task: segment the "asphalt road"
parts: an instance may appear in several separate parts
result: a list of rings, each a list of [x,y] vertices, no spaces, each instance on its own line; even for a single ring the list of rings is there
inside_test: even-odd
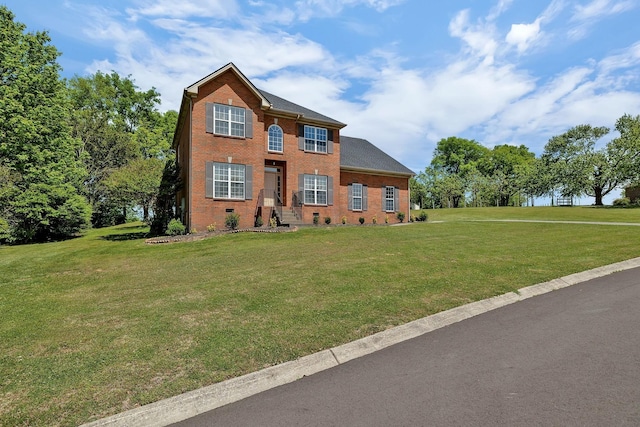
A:
[[[294,382],[219,408],[174,425],[181,426],[479,426],[500,425],[523,426],[640,426],[640,269],[636,268],[589,281],[512,304],[443,328]]]

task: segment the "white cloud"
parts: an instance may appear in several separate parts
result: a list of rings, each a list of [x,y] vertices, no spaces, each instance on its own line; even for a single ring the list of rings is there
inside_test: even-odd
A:
[[[542,26],[551,22],[559,15],[566,6],[566,0],[552,0],[545,10],[531,23],[524,23],[512,24],[510,32],[506,36],[505,40],[509,45],[516,46],[519,53],[523,53],[529,50],[534,46],[540,45],[544,43],[544,33],[542,30]]]
[[[238,10],[238,6],[235,0],[182,0],[178,3],[174,0],[145,0],[140,2],[140,6],[136,8],[130,8],[126,9],[133,20],[138,19],[138,16],[180,18],[197,17],[214,17],[223,19],[227,19],[236,15]]]
[[[625,12],[634,8],[637,6],[635,0],[593,0],[585,6],[579,5],[575,5],[574,13],[570,21],[575,24],[568,32],[569,37],[574,40],[578,40],[586,37],[591,27],[598,21],[610,16]]]
[[[593,0],[585,6],[579,5],[575,5],[575,12],[572,18],[575,21],[584,21],[598,19],[610,15],[621,13],[631,9],[635,7],[634,1],[630,0],[624,0],[620,1],[612,0]]]
[[[540,19],[536,19],[532,24],[512,24],[510,32],[506,35],[506,40],[508,44],[515,45],[520,53],[525,52],[529,47],[532,44],[540,37]]]
[[[383,12],[387,9],[400,4],[407,0],[299,0],[295,2],[295,7],[299,18],[303,21],[307,21],[312,18],[317,16],[322,17],[330,17],[337,16],[347,7],[364,6],[372,8],[379,12]]]
[[[451,21],[449,25],[449,31],[452,36],[459,38],[466,43],[469,53],[482,58],[485,64],[492,64],[494,60],[495,55],[498,45],[494,37],[495,29],[492,23],[481,20],[475,25],[470,24],[469,20],[470,12],[468,8],[459,12]]]

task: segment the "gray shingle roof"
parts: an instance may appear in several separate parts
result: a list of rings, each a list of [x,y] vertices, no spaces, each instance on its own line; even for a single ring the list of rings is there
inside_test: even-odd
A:
[[[414,175],[414,172],[409,169],[368,141],[364,139],[340,135],[340,165],[341,167],[383,172],[406,175]]]
[[[273,108],[277,110],[299,114],[308,119],[321,121],[341,127],[345,127],[345,124],[329,117],[309,109],[296,104],[272,94],[261,89],[258,89],[267,100],[271,103]]]

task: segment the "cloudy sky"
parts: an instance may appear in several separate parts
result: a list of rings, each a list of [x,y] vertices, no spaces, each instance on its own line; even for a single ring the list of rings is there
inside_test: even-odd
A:
[[[162,94],[162,110],[178,109],[183,88],[232,61],[259,87],[348,124],[342,134],[367,138],[418,173],[429,164],[437,141],[450,135],[473,139],[489,147],[499,144],[524,144],[539,155],[549,138],[581,123],[612,127],[623,113],[640,115],[640,0],[166,0],[1,0],[30,31],[47,29],[55,46],[63,53],[60,59],[66,77],[112,71],[131,76],[142,90],[154,87]]]

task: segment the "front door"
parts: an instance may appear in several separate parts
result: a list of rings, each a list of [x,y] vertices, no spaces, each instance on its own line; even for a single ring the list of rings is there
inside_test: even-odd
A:
[[[277,198],[280,198],[281,194],[281,177],[280,168],[274,167],[265,167],[265,176],[264,180],[265,184],[264,201],[264,205],[270,207],[276,206]]]

